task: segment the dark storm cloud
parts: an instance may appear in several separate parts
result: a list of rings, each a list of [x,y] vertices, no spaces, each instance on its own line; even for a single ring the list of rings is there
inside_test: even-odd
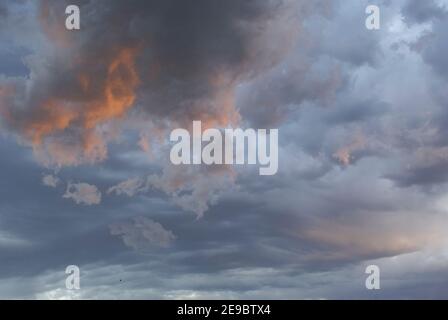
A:
[[[448,34],[447,30],[448,22],[448,14],[445,14],[444,18],[439,20],[435,21],[433,25],[433,30],[427,35],[422,38],[416,46],[418,51],[420,52],[423,58],[428,64],[432,66],[435,72],[439,74],[446,79],[448,79],[448,62],[444,53],[447,52],[448,46]]]
[[[448,161],[444,161],[446,162],[442,163],[428,167],[416,168],[410,168],[410,169],[398,174],[392,174],[385,176],[388,178],[396,182],[399,186],[403,187],[418,186],[429,187],[444,184],[448,181]]]
[[[447,114],[445,106],[446,102],[446,92],[445,88],[448,78],[448,61],[444,53],[448,50],[447,44],[448,36],[446,29],[448,22],[446,7],[440,6],[434,1],[423,2],[415,1],[408,1],[402,11],[405,20],[416,24],[431,23],[431,28],[427,30],[416,40],[410,44],[410,48],[421,57],[424,63],[430,67],[435,76],[431,78],[429,85],[432,97],[439,107],[433,108],[428,106],[426,101],[420,101],[418,107],[422,110],[428,110],[428,117],[410,117],[407,121],[408,134],[402,134],[394,143],[396,149],[400,149],[404,152],[403,167],[395,172],[384,175],[402,187],[418,186],[427,191],[445,185],[448,180],[447,172],[448,162],[446,135],[448,128]]]
[[[28,85],[31,89],[15,88],[16,103],[4,106],[2,112],[10,126],[37,149],[46,164],[67,165],[103,161],[107,156],[107,144],[111,136],[99,130],[99,126],[113,120],[119,120],[138,104],[137,114],[141,110],[152,120],[167,120],[185,124],[196,118],[210,124],[225,125],[238,122],[239,116],[235,103],[235,88],[238,83],[251,78],[275,64],[287,51],[293,35],[298,31],[296,22],[302,4],[289,1],[181,1],[79,1],[82,14],[82,29],[78,32],[70,32],[64,29],[64,9],[70,2],[42,0],[39,7],[39,17],[44,33],[48,39],[48,47],[36,53],[29,63],[32,75]],[[280,22],[287,27],[277,28]],[[50,65],[46,70],[42,65]]]
[[[240,95],[239,103],[243,118],[248,120],[256,127],[276,127],[303,105],[308,104],[327,107],[334,109],[333,103],[339,93],[349,86],[353,70],[365,65],[376,65],[381,57],[382,51],[379,45],[380,34],[370,32],[365,28],[360,28],[364,23],[364,16],[357,14],[365,9],[366,4],[361,1],[349,9],[339,3],[328,2],[325,10],[314,10],[307,17],[306,22],[301,28],[302,32],[298,35],[296,45],[285,59],[273,69],[249,84]],[[351,110],[355,113],[367,113],[366,108],[359,108]]]
[[[435,0],[422,1],[416,0],[408,0],[404,6],[402,10],[406,22],[411,24],[414,23],[422,23],[441,18],[446,17],[446,12],[443,7],[437,4]]]
[[[444,273],[407,270],[420,261],[422,270],[446,266],[442,245],[446,233],[444,169],[448,153],[445,148],[446,125],[443,70],[443,19],[437,18],[431,36],[418,43],[420,51],[407,51],[403,44],[390,51],[388,46],[415,36],[415,31],[401,25],[401,2],[379,1],[384,16],[381,32],[369,32],[364,27],[366,1],[74,1],[81,6],[81,31],[68,32],[63,28],[67,1],[40,1],[35,13],[41,20],[28,37],[15,36],[20,44],[29,42],[32,53],[25,61],[32,71],[27,83],[18,78],[0,80],[15,85],[17,96],[11,96],[11,87],[1,87],[0,103],[15,107],[11,114],[14,128],[31,136],[40,130],[56,155],[65,156],[72,150],[104,161],[99,165],[44,170],[33,162],[32,151],[15,144],[11,135],[0,142],[0,166],[4,173],[0,182],[0,297],[55,298],[63,297],[84,298],[373,298],[364,288],[364,263],[381,265],[383,289],[373,297],[412,297],[445,296],[434,280]],[[138,132],[119,134],[113,124],[105,134],[103,124],[114,120],[137,130],[146,126],[151,119],[185,123],[197,117],[220,125],[230,121],[235,113],[254,126],[279,126],[280,162],[278,176],[260,177],[249,168],[236,168],[234,185],[222,187],[217,198],[213,170],[168,170],[156,176],[168,161],[162,145],[154,145],[153,156],[135,150]],[[94,206],[79,205],[63,196],[68,184],[87,183],[102,192],[101,202]],[[70,264],[80,265],[82,290],[72,295],[64,289],[65,267]],[[53,189],[42,184],[42,178],[51,174],[58,182]],[[416,262],[405,257],[421,254],[427,246],[441,253],[417,256]],[[85,158],[59,158],[61,163],[80,164]],[[145,187],[149,176],[154,188],[145,188],[144,192],[133,192],[134,186]],[[195,219],[192,208],[207,211],[201,219]],[[108,92],[118,92],[111,104],[105,104]],[[95,134],[83,132],[86,124],[93,125]],[[437,186],[428,191],[413,186]],[[231,174],[231,170],[222,170],[220,178]],[[115,142],[105,150],[109,137]],[[41,103],[51,96],[54,103]],[[23,95],[26,83],[30,95]],[[442,71],[436,78],[434,70]]]

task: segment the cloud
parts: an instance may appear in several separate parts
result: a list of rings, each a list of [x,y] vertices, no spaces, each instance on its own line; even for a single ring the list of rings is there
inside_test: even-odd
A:
[[[394,181],[397,185],[402,187],[419,186],[431,186],[443,184],[448,181],[448,175],[447,171],[448,163],[448,147],[434,147],[429,146],[423,147],[415,148],[407,160],[407,167],[403,170],[385,175],[385,177]]]
[[[125,245],[136,250],[143,250],[154,247],[159,247],[166,248],[177,238],[170,230],[166,230],[161,224],[153,221],[153,220],[143,217],[135,217],[132,223],[118,223],[110,225],[110,234],[121,237]]]
[[[0,166],[5,174],[0,181],[0,219],[4,245],[0,247],[1,298],[37,298],[71,297],[63,288],[65,266],[76,262],[86,278],[79,298],[280,298],[371,298],[446,297],[446,280],[447,173],[447,130],[445,58],[446,18],[430,12],[420,15],[410,24],[403,6],[414,1],[378,1],[382,10],[382,29],[373,33],[364,28],[366,1],[145,1],[127,1],[81,1],[82,32],[66,32],[63,27],[65,1],[28,2],[22,8],[6,3],[9,22],[0,19],[0,50],[29,66],[29,72],[20,72],[15,65],[0,77],[0,102],[2,128],[19,135],[20,146],[10,134],[0,136]],[[169,166],[166,138],[173,127],[188,127],[193,118],[218,127],[227,124],[279,128],[279,173],[275,176],[262,178],[249,169],[233,167]],[[74,168],[61,168],[59,172],[90,184],[70,183],[66,195],[78,204],[98,203],[80,208],[54,198],[42,186],[42,169],[31,161],[31,150],[44,166],[79,165]],[[364,289],[365,264],[380,264],[383,290],[373,293]],[[101,192],[94,186],[109,186],[108,195],[126,195],[101,202]],[[430,3],[422,3],[410,10],[425,12]],[[195,221],[185,211],[201,216],[208,210],[212,213]],[[116,94],[117,104],[107,99],[108,89]],[[130,254],[128,248],[151,253],[147,255]],[[143,149],[152,153],[151,157],[137,149],[138,138]],[[152,212],[150,217],[129,219]],[[30,263],[18,263],[25,257]]]
[[[200,219],[211,205],[215,204],[221,196],[227,192],[237,188],[236,181],[237,172],[230,166],[215,166],[211,167],[203,166],[176,166],[169,163],[164,165],[160,174],[151,174],[141,178],[133,178],[123,181],[108,189],[107,193],[118,195],[126,195],[132,197],[137,194],[146,194],[151,190],[161,191],[168,195],[173,203],[184,210],[190,212],[194,212]]]
[[[60,179],[56,176],[49,174],[51,175],[47,175],[43,176],[42,180],[42,184],[46,186],[55,188],[60,182]]]
[[[424,1],[412,0],[407,0],[402,10],[403,15],[405,18],[406,23],[410,24],[419,23],[424,23],[432,20],[445,17],[446,15],[445,7],[439,5],[437,1],[433,0]]]
[[[302,108],[310,105],[314,107],[326,107],[324,114],[331,114],[335,108],[335,104],[341,92],[351,85],[351,79],[356,69],[365,66],[372,66],[380,62],[383,53],[380,44],[381,39],[380,35],[368,31],[365,27],[365,16],[359,13],[364,12],[367,5],[361,1],[348,7],[334,1],[322,3],[317,2],[310,12],[304,9],[302,18],[304,22],[297,28],[301,30],[297,35],[290,51],[279,63],[259,77],[244,84],[239,92],[239,100],[240,112],[244,120],[251,122],[253,126],[262,128],[279,126],[283,123],[291,120],[291,116]],[[363,114],[363,108],[359,108],[358,114]],[[356,116],[356,114],[346,114],[346,116]],[[343,105],[348,103],[345,99]]]
[[[68,183],[66,191],[62,198],[72,199],[78,204],[92,205],[96,205],[101,203],[101,193],[96,186],[85,183]]]
[[[366,143],[365,139],[362,135],[358,134],[357,134],[352,142],[346,146],[339,148],[333,155],[333,157],[339,161],[342,165],[347,166],[352,162],[353,158],[353,152],[364,149],[366,147]]]
[[[34,244],[26,239],[21,238],[11,234],[3,230],[0,230],[0,248],[5,248],[12,247],[10,248],[28,247],[33,245]]]
[[[138,178],[132,178],[119,183],[118,185],[109,188],[107,192],[108,193],[115,193],[116,195],[120,195],[124,194],[130,197],[134,196],[136,194],[140,191],[141,191],[141,187],[144,185],[144,181],[142,179]]]
[[[185,125],[194,120],[201,120],[209,126],[235,124],[241,119],[235,104],[235,91],[238,84],[254,77],[278,62],[288,49],[297,26],[293,12],[303,6],[302,2],[278,0],[263,2],[252,2],[201,0],[192,3],[170,0],[148,1],[134,0],[131,6],[120,1],[110,1],[106,3],[40,0],[38,6],[42,33],[46,40],[40,49],[26,60],[31,76],[17,84],[6,81],[0,88],[9,85],[14,86],[14,99],[2,105],[0,112],[10,130],[17,133],[24,142],[31,145],[39,160],[46,166],[70,166],[104,161],[107,157],[108,145],[116,136],[108,131],[112,122],[120,123],[132,111],[155,121],[160,120]],[[82,32],[69,32],[63,27],[64,9],[67,4],[78,4],[83,12],[91,12],[82,16]],[[284,19],[289,20],[287,27],[279,28]]]
[[[162,175],[151,175],[147,177],[146,187],[162,191],[169,195],[175,204],[185,210],[196,213],[197,217],[201,218],[205,212],[209,209],[209,205],[216,203],[221,195],[227,191],[236,188],[235,182],[236,174],[232,167],[218,166],[214,167],[196,166],[176,166],[169,164],[164,167]]]
[[[435,20],[432,25],[431,31],[422,36],[414,45],[415,50],[420,53],[425,62],[433,68],[433,70],[446,80],[448,79],[448,64],[443,54],[447,48],[447,43],[448,33],[446,30],[448,23],[448,11],[444,11],[444,19]]]
[[[313,245],[321,247],[324,252],[310,253],[304,256],[304,259],[309,259],[314,263],[320,260],[325,261],[341,261],[353,259],[370,259],[395,256],[419,251],[425,249],[429,246],[434,247],[441,244],[446,239],[442,230],[436,225],[432,224],[419,229],[415,226],[409,225],[403,230],[398,230],[392,229],[380,221],[371,220],[367,225],[358,224],[357,222],[348,224],[341,224],[337,222],[328,223],[322,222],[316,227],[311,226],[300,233],[299,237],[304,241],[311,241]]]

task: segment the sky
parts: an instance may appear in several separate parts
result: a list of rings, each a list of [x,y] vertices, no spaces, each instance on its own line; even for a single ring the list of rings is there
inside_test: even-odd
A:
[[[0,299],[448,299],[448,177],[448,92],[448,1],[442,0],[245,0],[126,0],[25,0],[0,2]],[[255,165],[173,165],[170,161],[170,132],[176,128],[189,128],[196,119],[206,128],[244,128],[279,129],[278,174],[262,177]],[[65,8],[72,3],[80,6],[81,30],[65,29]],[[381,290],[367,290],[365,267],[376,264],[381,270]],[[65,285],[67,265],[79,266],[81,290],[68,290]],[[380,7],[380,30],[368,30],[365,26],[367,5]]]

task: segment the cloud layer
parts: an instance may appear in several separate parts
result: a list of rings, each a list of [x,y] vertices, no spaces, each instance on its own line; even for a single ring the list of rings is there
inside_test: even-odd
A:
[[[448,298],[446,291],[448,179],[446,88],[448,83],[447,39],[448,5],[447,1],[385,0],[374,1],[381,9],[381,30],[371,32],[365,28],[365,8],[371,1],[206,0],[184,1],[69,1],[81,7],[81,30],[72,33],[63,28],[67,1],[40,0],[0,4],[0,166],[4,173],[0,181],[0,297],[11,298],[326,298]],[[190,129],[192,120],[203,120],[203,128],[234,126],[279,129],[279,174],[263,178],[251,166],[174,166],[169,163],[169,131],[180,126]],[[82,269],[81,292],[74,294],[64,290],[66,265],[76,264]],[[375,292],[365,290],[365,266],[376,263],[382,270],[382,290]]]

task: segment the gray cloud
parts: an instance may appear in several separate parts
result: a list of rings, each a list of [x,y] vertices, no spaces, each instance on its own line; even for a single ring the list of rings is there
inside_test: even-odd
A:
[[[66,1],[7,3],[8,19],[0,21],[0,55],[12,68],[1,67],[0,102],[2,113],[0,201],[0,296],[8,298],[250,298],[444,298],[446,231],[446,138],[447,133],[445,51],[445,15],[436,12],[434,2],[376,1],[382,10],[382,30],[373,32],[364,29],[365,7],[370,1],[271,1],[212,1],[80,1],[82,16],[82,31],[69,33],[62,28]],[[279,173],[273,177],[261,177],[249,167],[171,167],[168,162],[166,138],[172,126],[186,126],[195,118],[220,126],[233,121],[254,126],[279,128]],[[62,181],[86,181],[90,183],[71,183],[64,199],[59,189],[42,186],[42,165],[59,166],[56,177]],[[81,266],[83,290],[75,295],[64,290],[65,267],[70,264]],[[382,290],[373,293],[364,289],[365,265],[378,264],[382,271]],[[107,91],[118,100],[109,105]],[[54,186],[55,172],[47,182]],[[22,147],[32,142],[33,149]],[[18,146],[14,132],[20,135]]]
[[[55,187],[59,184],[60,180],[58,177],[50,174],[48,175],[43,176],[42,181],[43,185],[50,187]]]
[[[113,235],[120,236],[123,240],[124,244],[136,250],[144,250],[151,246],[168,247],[176,238],[172,232],[166,229],[159,223],[153,221],[153,220],[143,217],[138,217],[133,219],[133,223],[118,223],[110,225],[110,233]]]
[[[425,1],[411,0],[407,0],[403,8],[402,12],[404,16],[407,23],[424,23],[430,21],[434,19],[442,18],[446,16],[446,12],[443,6],[440,6],[435,0]]]
[[[69,182],[66,191],[62,198],[73,199],[77,204],[94,205],[98,205],[101,201],[101,193],[96,186],[85,183],[73,183]]]
[[[62,1],[41,0],[38,7],[40,23],[48,45],[27,60],[32,76],[21,86],[15,86],[15,98],[1,108],[7,124],[26,141],[32,144],[40,160],[47,165],[73,165],[103,161],[107,156],[107,143],[114,138],[113,128],[107,129],[106,123],[123,118],[136,104],[135,112],[143,112],[154,118],[185,124],[194,119],[222,125],[236,123],[240,118],[234,102],[235,87],[242,81],[250,79],[276,63],[286,51],[296,27],[297,13],[303,2],[280,0],[266,2],[214,1],[189,2],[161,1],[133,1],[128,4],[117,2],[102,3],[90,1],[74,2],[93,14],[83,15],[83,31],[75,34],[62,28],[64,16],[59,14],[69,2]],[[292,22],[281,28],[276,27],[285,20]],[[267,37],[279,42],[266,44]],[[42,69],[51,61],[51,70]]]
[[[115,193],[116,195],[120,195],[124,194],[131,197],[138,193],[141,189],[144,183],[141,178],[132,178],[119,183],[115,186],[109,188],[107,192],[108,193]]]

